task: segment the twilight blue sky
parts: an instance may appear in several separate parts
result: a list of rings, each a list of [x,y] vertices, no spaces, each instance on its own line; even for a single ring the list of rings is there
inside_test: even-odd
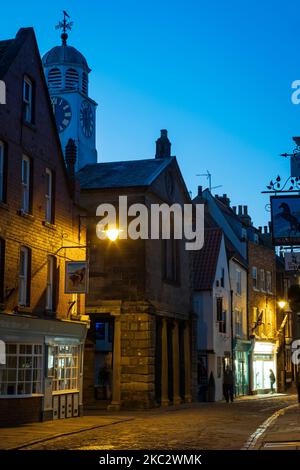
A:
[[[268,198],[260,194],[270,179],[278,174],[289,175],[289,161],[277,155],[293,148],[292,136],[300,134],[300,106],[291,104],[291,82],[300,78],[300,3],[295,0],[217,0],[209,2],[202,0],[53,0],[47,3],[15,0],[1,4],[0,39],[12,38],[21,26],[34,26],[41,54],[60,42],[59,32],[53,28],[62,17],[61,10],[66,9],[75,23],[67,43],[76,47],[85,55],[92,70],[90,77],[90,96],[98,102],[97,121],[97,147],[100,161],[132,159],[154,157],[154,144],[161,128],[167,128],[172,145],[172,153],[176,155],[188,188],[195,195],[198,184],[206,184],[205,178],[195,176],[208,170],[213,174],[213,185],[223,185],[216,193],[227,193],[234,205],[247,204],[256,225],[267,224],[269,214],[265,209]]]

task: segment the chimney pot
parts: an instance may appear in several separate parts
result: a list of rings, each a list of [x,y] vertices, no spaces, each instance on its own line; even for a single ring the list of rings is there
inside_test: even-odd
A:
[[[202,193],[203,187],[199,185],[198,188],[198,196],[201,197],[202,197]]]
[[[232,206],[232,209],[235,214],[236,214],[237,210],[237,207],[236,206]]]
[[[244,206],[240,205],[238,207],[238,215],[243,215],[242,209],[243,207]]]
[[[268,232],[268,226],[264,226],[264,234],[267,234]]]
[[[244,215],[248,215],[248,206],[246,205],[244,205]]]
[[[258,229],[259,232],[262,233],[262,226],[259,226]]]

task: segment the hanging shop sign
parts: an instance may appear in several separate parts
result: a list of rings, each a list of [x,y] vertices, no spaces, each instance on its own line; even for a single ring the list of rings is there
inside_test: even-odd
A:
[[[65,293],[87,293],[88,289],[88,265],[86,261],[74,262],[67,261],[65,268]]]
[[[273,354],[276,346],[274,343],[266,342],[256,342],[254,348],[254,354]]]
[[[288,271],[300,271],[300,252],[286,252],[284,256],[285,264],[285,270]]]
[[[300,195],[284,195],[282,196],[273,196],[270,198],[271,202],[272,231],[273,245],[284,245],[289,246],[300,245]]]

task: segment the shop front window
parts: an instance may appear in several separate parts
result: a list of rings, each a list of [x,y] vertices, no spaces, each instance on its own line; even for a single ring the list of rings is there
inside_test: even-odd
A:
[[[8,343],[6,346],[6,365],[0,368],[0,396],[5,396],[9,395],[18,396],[41,394],[42,390],[43,362],[43,346],[40,344],[18,344]]]
[[[53,382],[52,391],[57,392],[68,390],[79,390],[79,370],[80,350],[80,346],[68,345],[56,345],[54,346],[48,346],[48,377],[52,377]]]

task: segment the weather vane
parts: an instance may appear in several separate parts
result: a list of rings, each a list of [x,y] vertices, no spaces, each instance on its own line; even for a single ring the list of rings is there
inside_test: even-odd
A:
[[[67,18],[71,18],[70,17],[66,11],[63,11],[63,15],[64,15],[63,21],[61,21],[56,25],[55,29],[61,29],[62,31],[61,37],[63,46],[64,45],[66,45],[68,36],[67,31],[72,29],[73,23],[73,22],[67,20]]]

